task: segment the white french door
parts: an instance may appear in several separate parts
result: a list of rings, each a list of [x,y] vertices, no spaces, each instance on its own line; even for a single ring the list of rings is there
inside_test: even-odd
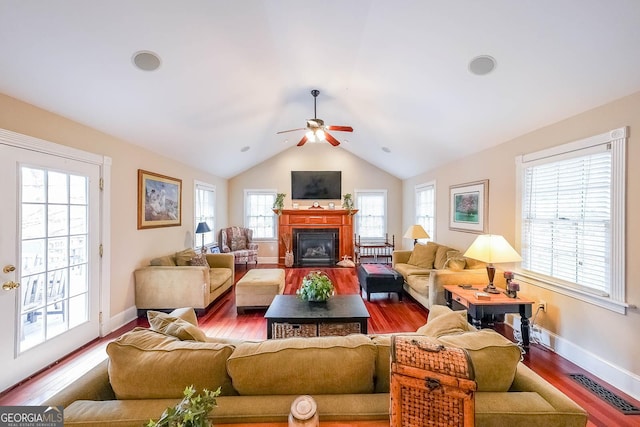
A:
[[[4,390],[100,335],[99,313],[100,307],[100,165],[4,144],[0,140],[0,162],[2,197],[2,208],[0,212],[0,292],[0,327],[0,364],[3,368],[0,378],[0,391]]]

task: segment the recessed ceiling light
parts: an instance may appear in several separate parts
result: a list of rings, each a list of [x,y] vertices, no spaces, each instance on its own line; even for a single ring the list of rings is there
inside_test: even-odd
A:
[[[384,146],[384,147],[381,148],[383,152],[388,153],[392,152],[391,151],[389,147]]]
[[[250,147],[251,146],[245,146],[240,149],[241,152],[245,152],[249,151]]]
[[[488,55],[481,55],[472,59],[469,64],[469,68],[470,72],[476,75],[485,75],[491,73],[495,69],[496,65],[496,60],[492,57]]]
[[[149,51],[138,51],[133,54],[132,59],[133,64],[139,69],[145,71],[154,71],[160,67],[161,61],[159,57],[156,53]]]

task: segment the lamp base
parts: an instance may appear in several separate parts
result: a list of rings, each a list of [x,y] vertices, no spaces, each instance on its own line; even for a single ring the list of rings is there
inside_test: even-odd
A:
[[[484,288],[483,291],[487,293],[494,294],[500,294],[501,292],[496,287],[491,284],[490,285]]]

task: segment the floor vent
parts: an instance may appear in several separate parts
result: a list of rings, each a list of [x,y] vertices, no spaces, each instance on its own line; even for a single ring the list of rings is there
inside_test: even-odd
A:
[[[582,374],[569,374],[570,377],[595,394],[608,403],[612,405],[626,415],[635,415],[640,414],[640,409],[621,397],[589,378]]]

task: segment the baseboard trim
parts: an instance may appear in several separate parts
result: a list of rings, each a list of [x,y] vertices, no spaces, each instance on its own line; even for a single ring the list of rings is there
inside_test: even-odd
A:
[[[137,318],[137,308],[134,306],[128,308],[124,311],[117,314],[107,319],[103,318],[103,324],[104,336],[118,329],[132,321]]]
[[[613,386],[637,400],[640,400],[640,376],[613,364],[590,352],[570,341],[562,337],[536,325],[535,330],[531,332],[533,343],[535,338],[542,345],[585,370]],[[515,330],[520,330],[520,316],[510,315],[504,320]]]

